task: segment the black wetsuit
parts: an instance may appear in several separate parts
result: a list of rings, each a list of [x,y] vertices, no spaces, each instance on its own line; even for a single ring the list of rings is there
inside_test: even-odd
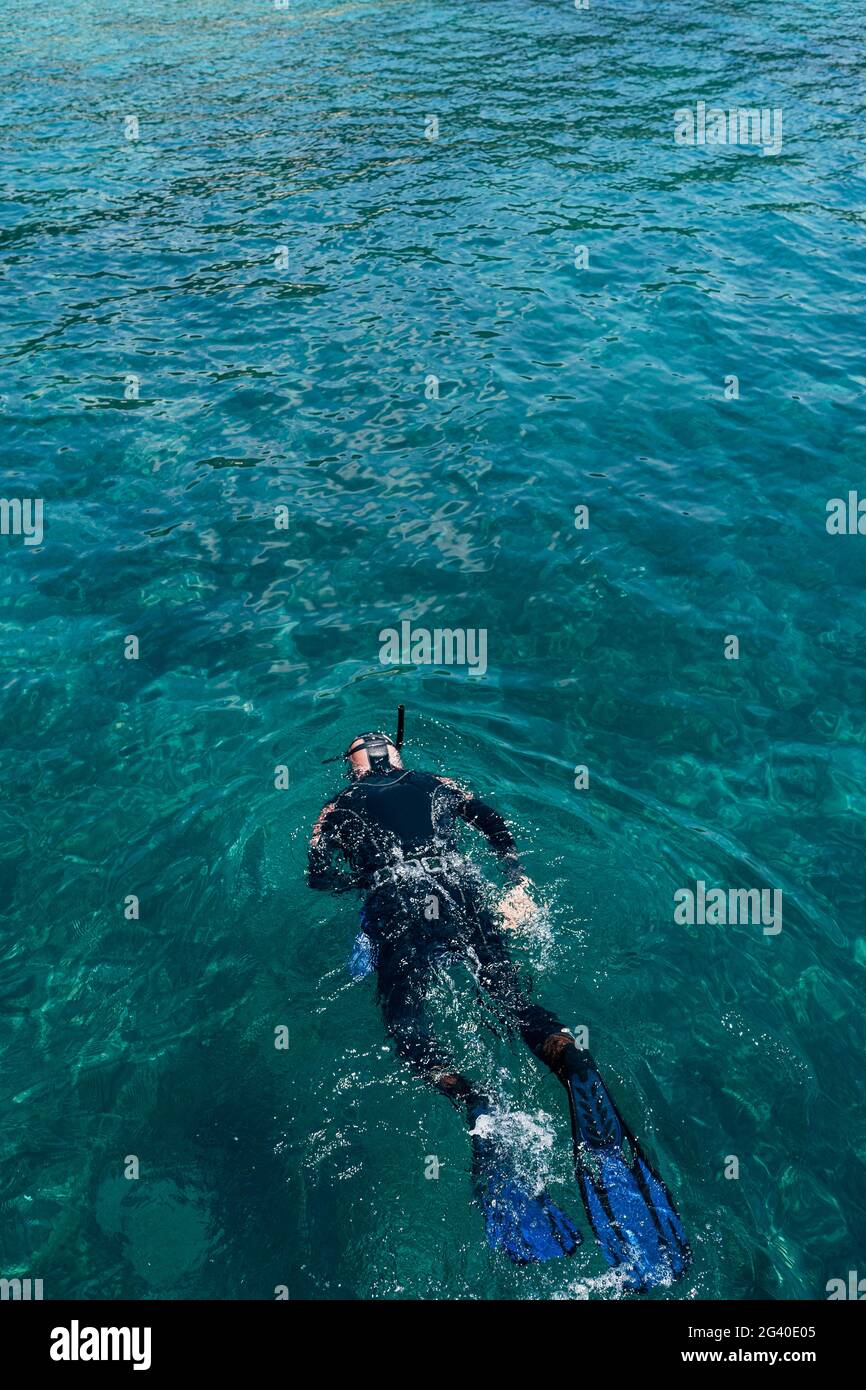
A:
[[[509,957],[502,930],[487,906],[483,881],[475,867],[456,850],[460,822],[479,828],[501,860],[509,883],[515,883],[523,874],[513,838],[500,814],[451,782],[428,773],[392,768],[384,774],[368,773],[354,782],[321,811],[309,852],[308,881],[312,888],[341,892],[355,887],[365,893],[363,924],[374,946],[378,973],[378,991],[386,1027],[401,1057],[452,1099],[472,1105],[484,1100],[457,1071],[430,1029],[424,1006],[431,965],[445,956],[465,961],[503,1024],[518,1031],[539,1058],[544,1040],[564,1027],[554,1015],[530,1001],[531,988]],[[334,865],[335,856],[349,866],[349,872]]]

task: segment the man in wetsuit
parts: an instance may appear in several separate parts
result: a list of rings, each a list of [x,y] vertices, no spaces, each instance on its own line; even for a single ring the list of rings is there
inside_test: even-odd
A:
[[[503,931],[520,923],[533,906],[512,835],[501,816],[446,777],[404,769],[398,750],[402,735],[402,710],[396,744],[384,733],[367,733],[353,740],[343,757],[349,765],[350,785],[321,810],[309,849],[308,881],[311,888],[339,892],[354,888],[365,894],[363,921],[376,963],[383,1019],[400,1057],[464,1112],[470,1125],[474,1187],[485,1217],[488,1243],[520,1265],[571,1254],[580,1242],[580,1233],[544,1192],[534,1193],[519,1181],[491,1100],[460,1074],[430,1026],[425,1002],[433,963],[444,958],[465,962],[502,1023],[522,1036],[529,1048],[559,1078],[568,1093],[576,1174],[587,1215],[606,1260],[621,1272],[622,1287],[640,1291],[670,1282],[688,1267],[691,1251],[669,1193],[620,1115],[587,1049],[579,1047],[555,1015],[531,1000],[531,988],[509,956]],[[460,823],[479,829],[500,859],[509,886],[495,915],[488,906],[486,886],[475,866],[457,850]]]
[[[532,1002],[529,985],[509,956],[502,929],[516,926],[534,908],[513,838],[501,815],[446,777],[405,769],[396,747],[387,734],[369,733],[354,739],[344,756],[349,765],[351,784],[321,810],[309,849],[308,882],[311,888],[340,892],[355,888],[365,893],[363,924],[377,965],[378,993],[386,1028],[401,1058],[464,1112],[472,1128],[475,1183],[487,1220],[488,1240],[520,1263],[571,1253],[580,1236],[549,1199],[522,1192],[511,1177],[489,1121],[492,1101],[461,1075],[431,1029],[425,1006],[432,964],[443,957],[464,960],[504,1026],[519,1032],[534,1054],[554,1070],[561,1052],[572,1040],[554,1014]],[[482,832],[502,863],[508,887],[495,918],[488,905],[484,881],[472,863],[457,851],[457,836],[461,822]],[[335,857],[349,866],[349,872],[334,865]]]

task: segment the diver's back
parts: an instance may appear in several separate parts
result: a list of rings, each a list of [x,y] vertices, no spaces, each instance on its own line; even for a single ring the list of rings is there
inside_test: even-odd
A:
[[[373,838],[383,847],[390,843],[407,854],[432,848],[437,837],[433,816],[433,796],[439,784],[432,774],[393,769],[384,775],[369,773],[344,792],[340,799],[341,805],[362,817]]]

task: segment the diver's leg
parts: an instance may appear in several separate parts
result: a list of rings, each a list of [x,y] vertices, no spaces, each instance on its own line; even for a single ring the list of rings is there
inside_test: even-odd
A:
[[[485,908],[476,920],[476,929],[473,933],[467,951],[467,956],[478,984],[487,995],[500,1021],[520,1034],[530,1050],[556,1072],[557,1049],[575,1040],[554,1013],[533,1001],[531,982],[510,957],[502,932]]]
[[[476,979],[489,996],[500,1018],[519,1031],[529,1047],[563,1084],[568,1094],[573,1140],[575,1170],[589,1220],[608,1263],[621,1270],[625,1286],[639,1291],[671,1282],[687,1269],[692,1255],[672,1197],[618,1111],[588,1050],[578,1047],[574,1037],[551,1012],[531,1002],[529,982],[523,980],[494,924],[485,922],[475,943]]]
[[[511,958],[501,930],[487,912],[478,920],[478,928],[468,953],[477,982],[487,995],[499,1019],[508,1027],[520,1033],[527,1046],[567,1087],[569,1075],[583,1066],[587,1058],[591,1066],[596,1066],[587,1051],[578,1047],[572,1033],[555,1014],[532,1000],[532,982]]]
[[[529,1192],[515,1179],[509,1158],[493,1123],[491,1099],[457,1071],[441,1044],[432,1036],[425,1010],[425,993],[430,964],[422,952],[397,948],[379,956],[379,995],[385,1024],[398,1053],[414,1070],[465,1113],[471,1132],[473,1186],[485,1219],[488,1244],[520,1265],[569,1255],[577,1248],[581,1235],[545,1194]]]
[[[464,1107],[470,1122],[490,1108],[489,1098],[458,1072],[447,1052],[431,1032],[425,1006],[425,995],[430,963],[420,960],[418,952],[399,949],[382,952],[378,974],[378,992],[385,1027],[394,1042],[397,1053],[421,1077],[447,1097],[458,1109]]]

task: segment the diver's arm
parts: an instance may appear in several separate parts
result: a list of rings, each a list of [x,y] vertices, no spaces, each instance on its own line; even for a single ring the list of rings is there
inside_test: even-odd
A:
[[[462,793],[462,798],[455,807],[456,814],[483,834],[502,863],[507,883],[511,886],[528,883],[528,879],[520,861],[515,841],[505,821],[495,809],[466,792],[451,780],[442,778],[443,783]]]
[[[470,796],[456,811],[467,824],[479,830],[485,837],[502,864],[506,880],[510,886],[526,880],[514,839],[506,823],[500,814],[489,805]]]
[[[451,780],[442,778],[444,783],[461,794],[454,810],[466,823],[481,831],[502,863],[508,888],[499,902],[499,913],[502,926],[507,929],[516,930],[533,916],[535,906],[528,890],[532,885],[522,866],[514,839],[504,819],[491,807],[473,796]]]
[[[330,803],[322,809],[314,827],[308,853],[307,880],[309,888],[322,891],[344,891],[356,885],[356,878],[347,874],[333,864],[333,855],[342,849],[336,803]]]

